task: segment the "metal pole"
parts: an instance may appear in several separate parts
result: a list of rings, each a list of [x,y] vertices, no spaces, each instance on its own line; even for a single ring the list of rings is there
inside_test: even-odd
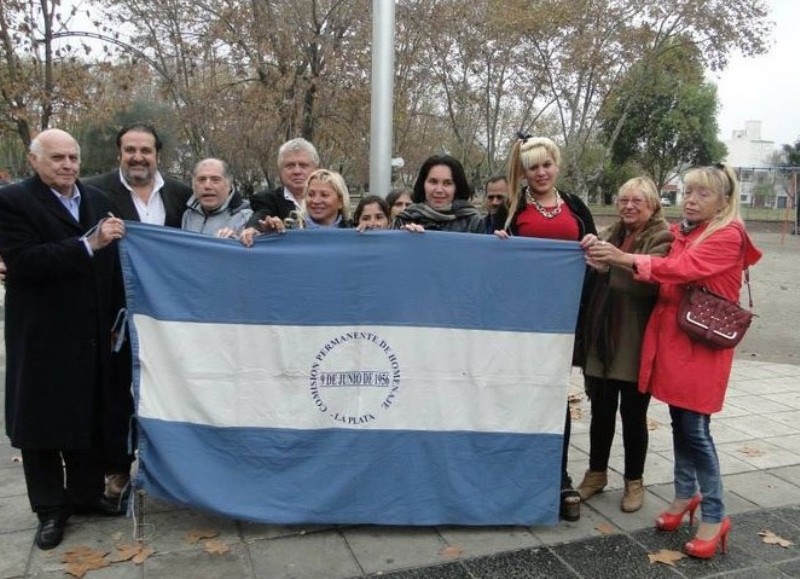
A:
[[[797,179],[797,171],[796,167],[793,171],[792,176],[793,201],[795,206],[795,221],[794,234],[800,236],[800,203],[798,202]]]
[[[393,118],[393,83],[394,69],[395,7],[394,0],[373,0],[372,63],[370,152],[370,193],[386,197],[391,187],[391,164],[393,144],[392,122]]]

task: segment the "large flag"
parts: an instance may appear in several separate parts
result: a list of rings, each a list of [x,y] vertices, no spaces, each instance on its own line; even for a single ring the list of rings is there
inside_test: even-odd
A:
[[[557,522],[566,395],[584,262],[578,243],[434,232],[323,230],[297,231],[258,238],[254,246],[130,222],[121,249],[131,327],[140,466],[135,484],[153,496],[239,519],[276,523],[523,525]]]

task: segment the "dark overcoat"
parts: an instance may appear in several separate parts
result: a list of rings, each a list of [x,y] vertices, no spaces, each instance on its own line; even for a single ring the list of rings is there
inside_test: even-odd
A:
[[[259,227],[258,223],[268,217],[277,217],[284,220],[290,216],[291,212],[296,210],[295,204],[290,200],[285,198],[283,184],[271,190],[265,190],[257,192],[250,197],[250,204],[253,214],[247,223],[245,227]]]
[[[80,222],[76,221],[47,186],[36,176],[22,182],[0,189],[0,252],[7,265],[5,304],[6,382],[6,432],[14,447],[30,449],[81,449],[102,447],[104,418],[115,414],[108,409],[118,401],[110,390],[107,378],[110,355],[110,330],[120,302],[119,261],[115,242],[91,255],[80,238],[112,209],[108,201],[99,190],[81,184]]]
[[[86,184],[98,188],[106,195],[112,204],[114,215],[125,220],[140,221],[139,216],[129,190],[123,184],[120,178],[119,169],[82,180]],[[180,228],[182,216],[186,208],[186,203],[192,195],[192,189],[179,181],[164,177],[164,185],[160,192],[165,209],[165,226]]]

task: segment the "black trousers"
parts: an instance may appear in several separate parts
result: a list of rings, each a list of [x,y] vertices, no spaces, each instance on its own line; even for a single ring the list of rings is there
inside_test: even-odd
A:
[[[571,415],[569,405],[567,402],[563,441],[562,456],[562,461],[561,490],[572,488],[572,480],[568,472],[568,456],[571,434]]]
[[[603,471],[607,470],[611,448],[615,434],[616,416],[619,407],[621,417],[625,468],[624,477],[629,480],[642,479],[649,439],[647,424],[647,412],[651,395],[639,393],[637,383],[624,381],[586,376],[587,389],[590,393],[591,409],[592,414],[590,428],[590,462],[589,467],[591,471]]]
[[[96,505],[104,492],[104,468],[103,453],[98,450],[40,450],[22,449],[21,453],[28,494],[32,510],[42,519],[59,516],[65,519],[77,508]]]

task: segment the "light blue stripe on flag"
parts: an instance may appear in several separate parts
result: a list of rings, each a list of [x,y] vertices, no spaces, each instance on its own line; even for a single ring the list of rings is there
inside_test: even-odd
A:
[[[314,523],[418,525],[456,524],[469,525],[506,525],[549,524],[557,522],[554,507],[558,501],[562,442],[560,436],[441,432],[373,431],[366,433],[353,430],[218,429],[146,419],[142,423],[141,452],[141,480],[146,490],[153,496],[243,520],[289,524]]]
[[[199,320],[239,324],[326,325],[363,324],[442,327],[570,333],[575,329],[575,307],[557,307],[561,304],[577,304],[584,265],[578,243],[516,238],[505,240],[486,235],[428,232],[416,235],[403,231],[358,232],[354,230],[309,230],[257,238],[254,247],[246,251],[236,240],[222,240],[166,228],[130,223],[122,247],[124,256],[141,256],[140,260],[123,257],[126,278],[147,280],[145,292],[129,292],[129,310],[164,320]]]
[[[140,437],[138,485],[154,496],[240,519],[277,523],[355,523],[429,525],[553,524],[557,521],[563,423],[573,335],[584,268],[582,253],[576,243],[443,233],[303,231],[262,238],[249,250],[236,242],[132,223],[121,246],[134,352],[134,381]]]

